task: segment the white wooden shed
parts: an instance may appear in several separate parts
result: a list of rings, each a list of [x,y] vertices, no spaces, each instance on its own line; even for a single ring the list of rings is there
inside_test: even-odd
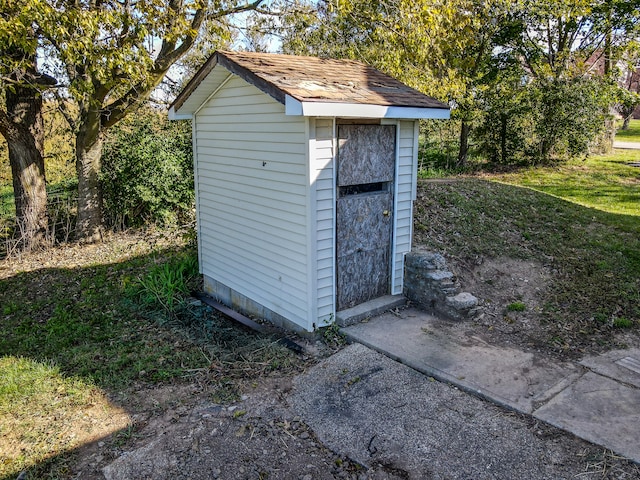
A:
[[[417,191],[418,118],[449,119],[449,107],[360,62],[272,54],[216,51],[170,106],[170,119],[192,119],[199,259],[205,291],[232,308],[296,330],[310,331],[333,322],[337,312],[383,295],[402,295],[404,255],[412,248],[412,206]]]

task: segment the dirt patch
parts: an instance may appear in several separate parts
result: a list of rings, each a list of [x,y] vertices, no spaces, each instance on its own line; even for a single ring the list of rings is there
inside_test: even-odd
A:
[[[502,257],[495,259],[481,259],[474,265],[469,266],[454,261],[452,267],[456,272],[463,291],[468,291],[478,298],[481,306],[481,313],[472,323],[485,330],[496,340],[505,343],[516,343],[520,346],[534,347],[545,334],[540,315],[543,309],[544,295],[549,286],[552,273],[549,268],[533,260],[521,260]]]
[[[543,352],[564,358],[568,351],[568,345],[564,343],[562,332],[558,336],[553,334],[560,326],[550,324],[545,313],[554,278],[558,273],[551,267],[532,259],[523,260],[506,257],[491,258],[479,257],[472,263],[456,258],[449,258],[448,263],[460,284],[462,291],[470,292],[479,299],[481,313],[471,320],[464,323],[466,328],[473,329],[475,334],[479,333],[491,343],[513,345],[524,350]],[[610,335],[609,344],[619,346],[637,346],[639,342],[637,334],[622,330]],[[580,348],[570,353],[572,357],[602,351],[602,344],[593,345],[583,342]]]
[[[393,429],[374,437],[380,450],[377,456],[372,455],[367,468],[347,457],[350,445],[348,436],[338,454],[319,439],[322,433],[311,428],[312,419],[295,406],[295,381],[309,382],[310,371],[300,376],[270,377],[241,385],[242,398],[233,404],[221,405],[210,401],[209,392],[194,383],[142,389],[126,400],[136,409],[129,429],[84,447],[75,453],[76,462],[69,466],[70,477],[91,480],[121,480],[134,478],[171,479],[345,479],[349,480],[427,478],[494,478],[492,462],[498,462],[506,473],[517,467],[522,471],[525,461],[535,465],[538,457],[547,459],[543,470],[550,476],[531,471],[530,478],[573,478],[632,479],[640,473],[636,465],[554,428],[467,396],[456,389],[439,383],[412,381],[403,382],[411,392],[419,388],[435,389],[444,397],[437,401],[434,393],[399,404],[392,390],[380,389],[393,403],[382,416],[408,419],[415,413],[414,402],[423,401],[440,413],[427,415],[426,423],[435,423],[418,435],[433,443],[433,449],[418,456],[411,448],[401,449],[402,441],[412,442],[408,432],[413,428]],[[320,388],[316,395],[304,394],[310,409],[329,408],[323,415],[336,416],[330,420],[341,422],[339,413],[345,416],[345,406],[355,405],[354,395],[360,395],[367,406],[358,408],[351,413],[364,417],[353,424],[369,433],[377,417],[377,401],[368,377],[354,367],[349,376],[358,374],[358,381],[349,382],[346,386],[334,377],[341,377],[346,370],[342,364],[338,373],[330,371],[330,360],[319,362],[315,369],[326,370],[335,396],[328,395],[328,388]],[[399,465],[424,462],[431,455],[440,472],[447,471],[452,475],[417,476],[411,473],[416,468],[402,469]],[[395,461],[385,461],[386,436],[396,435],[400,443],[394,447]],[[439,437],[442,428],[451,428],[451,434],[464,446],[456,448]],[[381,370],[380,363],[362,360],[368,369]],[[463,422],[466,433],[460,438],[455,422]],[[485,445],[489,441],[495,444],[489,449],[492,458],[484,457]],[[461,464],[465,470],[479,472],[475,475],[461,475]],[[362,442],[362,435],[354,434],[352,444]],[[500,464],[502,456],[507,456],[512,465]],[[447,415],[456,421],[448,427]],[[515,450],[511,453],[503,451],[505,446]],[[525,460],[516,453],[526,451]],[[314,410],[314,415],[321,418],[323,413]],[[515,435],[519,440],[506,439]]]
[[[287,397],[292,387],[292,377],[266,378],[243,386],[244,393],[239,401],[231,405],[222,405],[211,402],[206,391],[201,391],[193,384],[142,390],[128,400],[139,409],[132,417],[131,427],[121,433],[86,446],[76,453],[76,463],[71,467],[74,477],[90,480],[121,480],[134,478],[173,479],[241,479],[298,478],[302,479],[365,478],[391,479],[400,478],[380,467],[366,470],[356,463],[335,453],[322,445],[303,419],[293,414],[287,406]]]
[[[354,479],[392,479],[407,478],[406,473],[384,464],[373,464],[368,470],[345,456],[344,451],[333,451],[320,441],[306,419],[296,415],[289,405],[293,381],[302,371],[322,363],[335,350],[312,340],[296,338],[306,351],[299,370],[291,368],[286,375],[270,376],[264,366],[248,360],[246,367],[261,372],[259,376],[247,381],[250,372],[231,369],[219,362],[186,373],[182,380],[154,386],[142,380],[149,377],[142,374],[122,390],[105,393],[94,407],[77,412],[81,421],[71,428],[85,431],[82,441],[69,446],[84,445],[62,455],[53,472],[45,471],[46,466],[25,478],[73,478],[95,480],[130,478],[177,479],[272,479],[279,478],[308,480],[337,478]],[[466,290],[481,298],[486,315],[463,325],[489,333],[496,342],[526,344],[535,349],[534,338],[543,333],[537,314],[553,274],[545,266],[528,261],[517,261],[504,258],[470,265],[450,260],[451,266]],[[7,279],[19,272],[48,268],[75,268],[80,265],[116,262],[163,249],[164,237],[142,234],[115,236],[111,243],[89,246],[69,245],[0,264],[0,280]],[[545,450],[560,442],[573,452],[583,452],[585,458],[577,462],[589,478],[637,478],[637,469],[623,460],[550,427],[529,425],[523,420],[516,427],[536,429],[536,435],[550,434]],[[223,381],[231,384],[240,397],[232,403],[214,399]],[[191,335],[173,342],[173,354],[177,354],[191,343]],[[496,409],[480,411],[479,415],[510,416],[508,412]],[[521,311],[509,311],[507,306],[520,301],[526,307]],[[159,333],[154,328],[143,333],[151,339]],[[447,462],[449,457],[438,453],[438,461]],[[43,296],[47,282],[41,279]],[[452,478],[458,478],[451,466]]]
[[[133,231],[105,234],[105,242],[93,244],[67,243],[44,249],[23,254],[16,252],[13,257],[0,259],[0,280],[6,279],[16,274],[49,268],[63,269],[69,269],[113,262],[123,262],[129,259],[160,251],[164,248],[174,248],[184,242],[176,241],[183,232],[168,232],[150,229],[146,231]]]

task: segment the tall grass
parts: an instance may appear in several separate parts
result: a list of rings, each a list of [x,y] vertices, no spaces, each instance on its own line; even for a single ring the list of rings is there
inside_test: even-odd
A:
[[[184,304],[185,299],[199,282],[197,255],[193,252],[188,252],[167,262],[153,266],[147,274],[139,278],[137,282],[128,290],[130,295],[137,296],[144,306],[156,306],[160,308],[166,313],[170,314],[175,312],[177,308]]]

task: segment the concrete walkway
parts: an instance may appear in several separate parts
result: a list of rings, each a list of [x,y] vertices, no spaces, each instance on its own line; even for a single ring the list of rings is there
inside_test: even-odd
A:
[[[625,149],[640,150],[640,143],[636,142],[618,141],[614,141],[613,147],[619,149]]]
[[[494,402],[548,423],[630,459],[640,464],[640,353],[640,349],[613,351],[603,355],[587,357],[579,362],[562,362],[550,359],[542,354],[527,352],[508,346],[493,345],[481,338],[465,333],[464,324],[442,321],[422,311],[410,308],[399,312],[389,312],[367,321],[341,329],[350,340],[367,346],[422,373]]]

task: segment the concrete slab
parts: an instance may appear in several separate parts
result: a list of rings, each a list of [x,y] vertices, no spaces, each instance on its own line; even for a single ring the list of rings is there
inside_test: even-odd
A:
[[[610,351],[600,355],[586,357],[580,361],[580,364],[599,374],[634,386],[640,388],[640,348],[633,348],[631,349]]]
[[[640,462],[640,409],[640,390],[595,373],[590,372],[534,412],[534,416],[557,427],[567,430],[584,439],[606,447],[636,462]]]
[[[364,344],[423,373],[453,384],[498,403],[524,413],[530,413],[541,404],[578,379],[585,370],[570,363],[553,362],[546,358],[513,348],[491,345],[479,337],[470,337],[465,335],[459,324],[451,324],[418,310],[406,309],[399,315],[388,313],[361,324],[353,325],[342,330],[350,340]]]
[[[389,295],[377,298],[356,306],[336,313],[336,323],[342,327],[355,324],[369,318],[379,315],[388,310],[405,305],[407,300],[403,295]]]
[[[585,474],[584,465],[575,464],[587,445],[578,445],[545,427],[463,392],[456,388],[429,378],[360,344],[352,344],[310,369],[295,380],[293,392],[289,398],[291,407],[313,430],[321,442],[329,448],[368,467],[377,466],[394,474],[394,478],[444,480],[466,480],[525,479],[530,480],[573,479]]]

